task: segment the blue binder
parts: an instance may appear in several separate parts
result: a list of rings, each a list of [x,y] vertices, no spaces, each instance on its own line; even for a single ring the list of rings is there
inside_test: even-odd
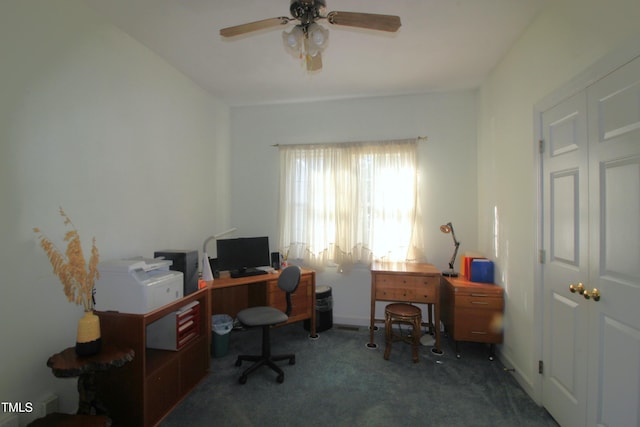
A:
[[[494,262],[487,259],[473,259],[471,267],[471,282],[494,283]]]

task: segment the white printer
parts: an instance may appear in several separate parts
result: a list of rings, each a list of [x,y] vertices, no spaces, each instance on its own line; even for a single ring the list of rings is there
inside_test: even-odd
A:
[[[161,259],[145,259],[141,257],[101,262],[98,266],[100,277],[95,286],[95,309],[101,311],[117,311],[125,313],[144,314],[163,306],[183,297],[183,272],[168,270],[173,261]]]

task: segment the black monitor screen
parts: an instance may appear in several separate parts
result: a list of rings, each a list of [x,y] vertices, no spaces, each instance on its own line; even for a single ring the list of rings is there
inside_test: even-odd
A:
[[[252,268],[266,266],[270,266],[270,257],[268,237],[252,237],[250,238],[243,238],[225,239],[217,240],[217,263],[218,269],[222,271],[229,270],[236,270],[244,268]]]

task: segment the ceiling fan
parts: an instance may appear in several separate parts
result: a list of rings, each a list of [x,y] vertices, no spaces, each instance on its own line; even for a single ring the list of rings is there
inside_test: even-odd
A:
[[[297,55],[305,61],[308,71],[315,71],[322,68],[321,53],[326,45],[328,38],[328,30],[321,26],[316,21],[326,19],[329,24],[392,32],[397,31],[401,25],[400,16],[353,12],[333,11],[326,13],[326,0],[290,0],[290,12],[292,17],[280,16],[229,27],[220,30],[220,35],[224,37],[233,37],[256,31],[287,24],[292,21],[300,21],[290,32],[283,31],[283,41],[286,48],[292,53]]]

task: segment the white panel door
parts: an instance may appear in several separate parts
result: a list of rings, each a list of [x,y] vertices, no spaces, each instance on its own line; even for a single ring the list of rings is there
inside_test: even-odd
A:
[[[544,376],[543,385],[543,404],[554,418],[564,427],[584,426],[586,418],[587,384],[587,341],[588,327],[586,302],[579,292],[571,293],[568,286],[586,282],[588,275],[588,227],[586,214],[588,210],[588,156],[586,96],[583,92],[542,113],[543,137],[544,141],[543,166],[544,247],[547,255],[547,261],[543,269],[543,296],[544,300],[543,343]]]
[[[599,301],[590,298],[589,353],[589,391],[587,411],[587,426],[640,426],[640,163],[640,58],[593,84],[587,91],[588,102],[590,183],[590,269],[588,289],[597,288],[601,295]]]
[[[541,118],[545,149],[542,160],[543,247],[548,255],[543,270],[544,323],[543,328],[543,404],[562,427],[585,426],[640,426],[640,57],[596,82],[580,93],[543,112]],[[579,282],[584,287],[575,292],[570,291],[570,284],[575,291]]]

